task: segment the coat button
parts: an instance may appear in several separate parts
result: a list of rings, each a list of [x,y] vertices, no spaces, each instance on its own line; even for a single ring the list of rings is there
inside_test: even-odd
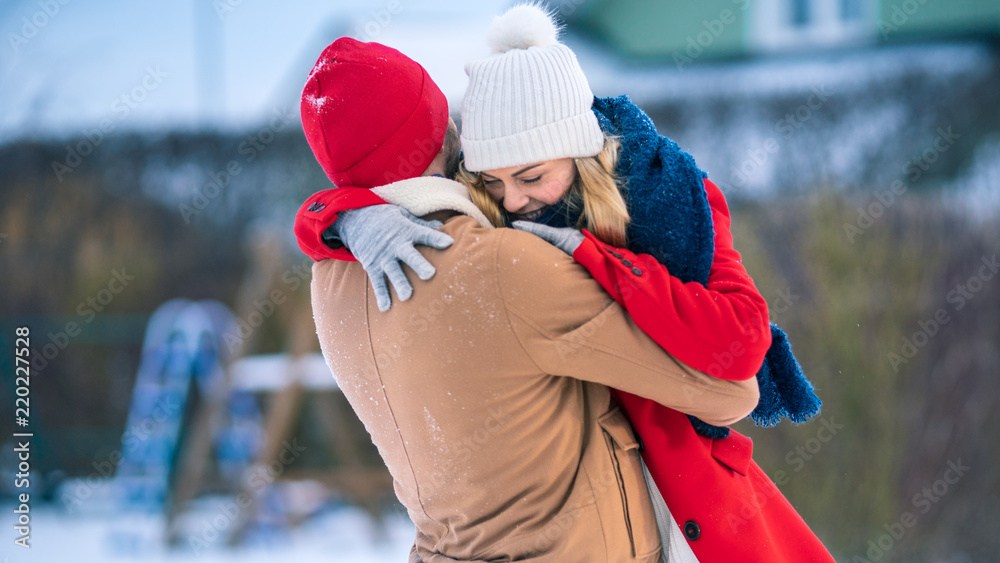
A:
[[[642,271],[642,270],[637,267],[633,267],[631,271],[634,274],[637,276],[641,276],[643,272]]]
[[[623,258],[622,262],[623,265],[627,267],[633,266],[632,265],[631,261],[624,259]]]
[[[700,536],[700,529],[698,525],[693,521],[687,521],[684,526],[684,531],[685,535],[688,539],[692,541],[697,540]]]

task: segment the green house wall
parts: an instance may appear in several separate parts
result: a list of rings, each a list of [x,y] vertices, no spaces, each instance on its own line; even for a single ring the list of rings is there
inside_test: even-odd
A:
[[[746,39],[746,11],[741,7],[753,5],[741,1],[723,0],[588,0],[578,21],[621,53],[638,58],[670,59],[674,54],[690,57],[697,52],[697,57],[712,58],[739,55],[744,52]]]
[[[586,0],[574,16],[574,24],[588,30],[615,50],[627,56],[643,59],[675,61],[687,56],[690,62],[716,58],[740,56],[751,52],[748,35],[750,11],[754,9],[754,0]],[[879,41],[925,39],[981,35],[1000,37],[1000,0],[878,0],[876,7],[872,31]]]
[[[878,21],[881,39],[885,40],[922,38],[966,36],[980,34],[1000,35],[1000,0],[887,0],[878,2]]]

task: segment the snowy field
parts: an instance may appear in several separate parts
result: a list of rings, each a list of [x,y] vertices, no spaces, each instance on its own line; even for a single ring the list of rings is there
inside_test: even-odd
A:
[[[18,563],[163,562],[252,563],[281,561],[339,563],[377,563],[406,561],[414,536],[414,526],[404,515],[387,515],[384,529],[379,529],[363,511],[346,505],[328,509],[292,529],[275,528],[252,534],[243,546],[227,549],[221,536],[196,553],[189,540],[170,551],[162,541],[163,517],[159,515],[113,511],[105,509],[70,514],[59,505],[36,505],[31,507],[31,548],[27,550],[15,545],[9,531],[0,553],[2,563]],[[195,529],[219,513],[209,503],[201,502],[199,508],[185,515]],[[12,504],[0,505],[0,514],[4,514],[5,528],[12,519]]]

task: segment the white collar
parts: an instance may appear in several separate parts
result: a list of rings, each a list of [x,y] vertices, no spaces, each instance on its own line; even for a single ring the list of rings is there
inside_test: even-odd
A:
[[[403,180],[374,188],[370,190],[387,202],[401,207],[419,217],[434,212],[444,210],[452,210],[474,218],[485,228],[493,227],[481,210],[473,204],[467,188],[463,184],[442,177],[432,176],[423,176]]]

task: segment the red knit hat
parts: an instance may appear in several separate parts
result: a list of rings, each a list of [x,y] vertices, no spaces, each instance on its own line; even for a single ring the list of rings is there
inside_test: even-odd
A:
[[[316,158],[332,182],[338,187],[347,186],[370,188],[417,176],[425,170],[442,148],[448,121],[447,99],[421,65],[396,50],[374,42],[366,43],[344,36],[326,48],[313,68],[304,87],[300,110],[304,132]]]

